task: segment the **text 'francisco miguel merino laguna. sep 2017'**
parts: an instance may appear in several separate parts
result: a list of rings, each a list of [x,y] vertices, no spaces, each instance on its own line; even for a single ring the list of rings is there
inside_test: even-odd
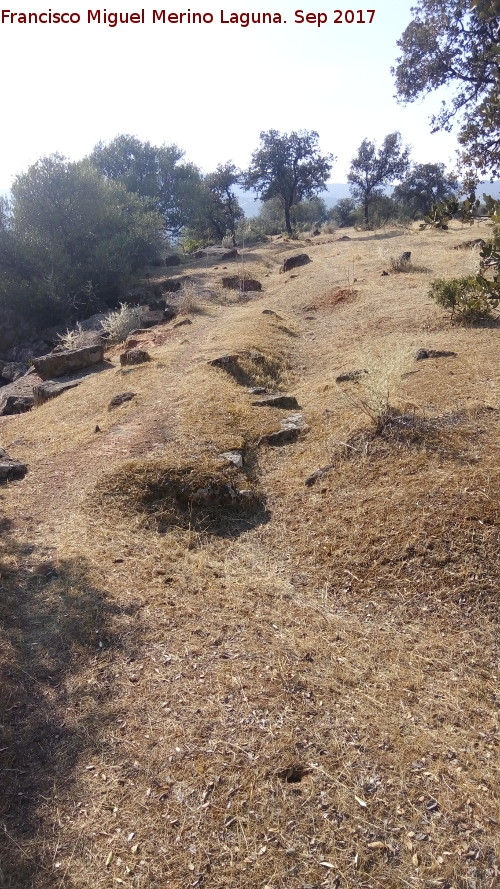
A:
[[[235,12],[223,10],[219,12],[196,12],[189,9],[182,11],[174,11],[162,9],[140,10],[133,12],[108,11],[107,9],[89,9],[84,13],[49,9],[41,12],[1,10],[0,25],[50,25],[73,24],[103,25],[113,28],[123,25],[155,24],[170,25],[231,24],[246,28],[252,25],[272,24],[277,25],[289,22],[320,27],[330,22],[334,24],[370,24],[374,21],[376,9],[334,9],[328,12],[311,12],[298,9],[285,14],[278,12]]]

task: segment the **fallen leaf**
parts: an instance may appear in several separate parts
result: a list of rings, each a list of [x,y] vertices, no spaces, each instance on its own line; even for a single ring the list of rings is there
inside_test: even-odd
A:
[[[367,808],[367,802],[357,796],[355,796],[355,800],[359,803],[358,804],[364,808]]]

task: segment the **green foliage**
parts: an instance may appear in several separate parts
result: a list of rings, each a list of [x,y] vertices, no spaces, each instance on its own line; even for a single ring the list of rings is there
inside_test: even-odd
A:
[[[351,198],[342,198],[344,199],[339,199],[329,212],[328,218],[338,224],[339,228],[355,226],[357,220],[356,209],[356,202]]]
[[[383,195],[382,187],[402,178],[409,168],[409,146],[403,148],[401,135],[398,131],[386,136],[381,147],[377,152],[375,143],[364,138],[356,157],[352,160],[350,170],[347,178],[351,186],[351,192],[354,198],[362,203],[365,226],[369,226],[369,217],[370,205],[375,198]]]
[[[464,223],[472,225],[473,224],[480,206],[480,201],[476,199],[473,191],[468,198],[461,202],[455,197],[450,197],[433,205],[420,226],[420,230],[428,227],[445,230],[447,230],[450,222],[453,218],[457,218]]]
[[[199,216],[200,202],[203,198],[203,178],[198,168],[191,163],[181,162],[185,154],[176,144],[164,145],[157,147],[129,135],[120,135],[107,144],[100,142],[95,147],[90,156],[89,160],[107,179],[121,183],[128,191],[139,195],[149,201],[150,208],[162,213],[165,230],[177,235],[184,226],[192,224]]]
[[[66,320],[76,314],[84,315],[117,301],[121,288],[132,274],[158,255],[161,244],[159,234],[161,219],[140,196],[127,192],[123,185],[107,180],[87,161],[72,163],[56,154],[42,159],[16,178],[13,185],[11,206],[8,213],[3,212],[0,228],[0,302],[37,314],[46,321]]]
[[[438,304],[444,308],[451,310],[451,317],[463,323],[471,323],[483,320],[490,316],[493,308],[497,305],[499,301],[491,301],[485,293],[482,283],[477,277],[469,276],[452,279],[437,279],[432,282],[429,294]]]
[[[401,53],[392,72],[395,76],[397,93],[402,103],[412,102],[444,86],[452,86],[456,92],[446,94],[440,111],[431,117],[432,130],[450,129],[455,120],[460,121],[459,141],[463,148],[462,163],[469,172],[469,181],[488,175],[495,179],[500,173],[500,70],[498,44],[499,38],[500,16],[497,0],[475,0],[472,4],[461,0],[419,0],[412,10],[413,19],[398,42]]]
[[[289,235],[293,235],[291,211],[294,206],[325,188],[334,158],[330,155],[320,155],[318,144],[319,135],[313,131],[302,131],[282,134],[275,130],[260,133],[261,145],[253,154],[251,164],[245,175],[244,185],[247,190],[255,189],[263,202],[275,198],[280,198],[282,202],[286,229]]]
[[[459,187],[457,177],[453,174],[446,174],[444,163],[430,163],[414,165],[400,184],[396,186],[392,194],[393,199],[404,206],[411,218],[416,219],[430,215],[433,206],[455,195]]]

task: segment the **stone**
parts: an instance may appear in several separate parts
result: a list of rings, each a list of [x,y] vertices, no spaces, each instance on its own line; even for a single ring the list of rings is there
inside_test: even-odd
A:
[[[316,482],[318,480],[328,473],[333,470],[334,466],[330,464],[317,470],[310,474],[305,480],[305,486],[309,487],[313,486]]]
[[[67,350],[57,353],[53,353],[34,359],[33,364],[36,372],[43,380],[47,380],[77,371],[98,363],[102,362],[104,357],[104,345],[100,344],[73,350]]]
[[[276,395],[266,396],[265,398],[252,402],[252,406],[273,407],[288,409],[292,409],[300,407],[295,396],[281,395]]]
[[[174,293],[180,291],[182,286],[182,280],[166,280],[161,283],[161,288],[164,293]]]
[[[305,254],[299,254],[287,258],[284,261],[281,268],[281,273],[285,273],[289,271],[294,268],[307,264],[312,261],[309,256]]]
[[[395,264],[397,268],[404,266],[409,264],[411,260],[411,251],[403,251],[397,259]]]
[[[165,258],[165,265],[166,267],[170,267],[177,266],[181,264],[181,259],[178,255],[174,254],[170,255]]]
[[[48,380],[33,386],[34,406],[38,406],[56,397],[66,391],[76,387],[81,383],[78,381],[56,382],[52,380]]]
[[[257,386],[249,389],[249,394],[254,395],[258,395],[265,394],[267,390],[266,389],[266,388],[261,386]]]
[[[112,398],[108,405],[108,411],[109,411],[131,400],[136,397],[136,393],[132,392],[124,392],[116,395]]]
[[[423,360],[433,358],[456,357],[457,353],[453,351],[439,350],[432,350],[420,349],[417,353],[415,357],[416,361]]]
[[[349,236],[345,235],[341,237],[336,240],[340,242],[350,241],[351,239]]]
[[[29,368],[24,363],[18,362],[8,362],[3,365],[0,374],[3,379],[9,382],[13,382],[26,374]]]
[[[28,467],[25,464],[10,457],[4,449],[0,447],[0,482],[22,479],[28,471]]]
[[[260,292],[262,289],[262,285],[258,280],[239,276],[222,277],[222,286],[226,289],[239,290],[243,292]]]
[[[213,359],[208,362],[211,366],[219,368],[226,370],[230,370],[230,368],[237,366],[238,359],[241,357],[250,354],[247,352],[245,353],[241,353],[229,354],[218,357]]]
[[[385,270],[383,272],[382,270],[381,276],[389,276],[389,272]]]
[[[300,433],[307,430],[302,414],[298,413],[290,416],[281,421],[279,430],[275,432],[267,434],[260,439],[258,443],[266,443],[272,446],[279,446],[296,441]]]
[[[320,235],[321,233],[319,229],[315,229],[312,233],[313,236],[315,237]]]
[[[28,412],[34,405],[34,396],[11,394],[2,392],[0,395],[0,416],[13,415]]]
[[[336,377],[336,383],[347,382],[356,382],[364,375],[369,373],[365,368],[360,370],[355,370],[341,374]]]
[[[177,312],[176,308],[169,304],[164,306],[163,315],[163,321],[168,322],[172,320],[177,316]]]
[[[187,318],[184,318],[176,323],[175,325],[174,323],[174,328],[176,328],[187,325],[191,325],[192,323],[191,319]]]
[[[130,365],[134,365],[147,362],[152,359],[147,351],[139,349],[131,349],[119,355],[120,357],[120,362],[121,366]]]
[[[238,451],[229,451],[221,454],[220,457],[222,459],[226,462],[234,465],[238,468],[243,468],[243,455]]]
[[[275,311],[268,309],[263,309],[262,314],[273,316],[275,317],[279,320],[283,320],[284,319],[275,312]]]
[[[477,238],[479,239],[468,240],[461,243],[453,247],[454,250],[468,249],[472,249],[478,247],[482,248],[486,245],[486,241],[482,238]]]

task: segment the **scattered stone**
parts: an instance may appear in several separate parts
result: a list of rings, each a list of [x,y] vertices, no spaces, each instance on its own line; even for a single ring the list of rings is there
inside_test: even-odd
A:
[[[150,361],[151,359],[149,353],[144,350],[138,349],[132,349],[125,352],[120,355],[120,363],[122,366],[127,365],[134,365]]]
[[[239,290],[243,292],[260,292],[262,289],[262,285],[259,281],[255,279],[237,276],[230,277],[222,277],[222,286],[226,289]]]
[[[254,395],[266,394],[266,388],[261,386],[257,386],[249,389],[249,394]]]
[[[482,238],[477,238],[479,239],[468,240],[461,243],[453,247],[454,250],[471,249],[477,247],[483,248],[486,244],[486,241]]]
[[[22,479],[28,471],[27,465],[10,457],[4,449],[0,447],[0,482],[18,479]]]
[[[456,357],[457,353],[453,351],[439,350],[432,350],[420,349],[417,353],[415,357],[416,361],[423,360],[433,358]]]
[[[301,414],[294,414],[281,421],[279,430],[273,433],[268,434],[262,437],[259,443],[266,443],[272,446],[279,446],[296,441],[300,433],[308,429]]]
[[[279,320],[283,320],[284,319],[275,312],[275,311],[268,309],[264,309],[261,314],[270,315],[275,317]]]
[[[108,405],[108,411],[109,411],[131,400],[136,397],[136,393],[132,392],[125,392],[116,395],[112,398]]]
[[[300,407],[295,396],[279,395],[271,395],[259,400],[252,402],[253,406],[274,407],[288,409],[300,408]]]
[[[14,415],[30,411],[34,405],[34,399],[33,395],[22,395],[6,393],[2,393],[0,396],[0,416]]]
[[[102,431],[99,425],[98,424],[95,426],[94,433],[100,433]]]
[[[26,374],[29,368],[24,363],[18,362],[9,362],[4,364],[1,370],[0,375],[4,381],[13,382]]]
[[[237,367],[237,363],[239,358],[243,356],[250,354],[248,353],[241,353],[229,354],[222,356],[213,359],[208,362],[211,366],[219,368],[226,370],[226,371]]]
[[[135,348],[139,345],[140,341],[140,340],[133,337],[128,337],[124,345],[125,351],[128,351]]]
[[[82,348],[75,350],[68,350],[57,353],[53,353],[34,359],[33,364],[36,372],[43,380],[47,380],[77,371],[98,363],[102,362],[104,357],[104,347],[102,344]]]
[[[313,486],[316,482],[318,480],[328,473],[333,470],[334,466],[330,464],[326,466],[319,469],[312,473],[306,478],[305,482],[305,486],[309,487]]]
[[[161,287],[163,292],[167,293],[173,293],[177,292],[181,290],[182,284],[181,280],[167,280],[162,282]]]
[[[177,254],[173,254],[168,256],[165,259],[165,265],[166,267],[170,267],[177,266],[181,264],[181,259]]]
[[[383,272],[382,270],[381,276],[389,276],[389,272],[385,270]]]
[[[172,305],[168,304],[164,306],[163,315],[163,319],[166,323],[172,320],[177,316],[177,311]]]
[[[311,261],[310,257],[305,253],[289,257],[285,259],[282,265],[280,272],[285,273],[289,271],[294,268],[307,264]]]
[[[369,373],[365,368],[361,370],[355,370],[341,374],[336,377],[336,383],[347,382],[354,382],[360,379],[360,377]]]
[[[319,229],[315,229],[312,233],[312,236],[319,236],[321,233]]]
[[[397,266],[400,266],[409,264],[411,260],[411,251],[406,251],[402,253],[401,253],[396,262]]]
[[[342,242],[346,241],[350,241],[351,239],[349,236],[345,235],[337,239],[337,241]]]
[[[56,382],[52,380],[48,380],[33,386],[34,406],[38,406],[70,389],[77,387],[81,381]]]
[[[176,328],[187,325],[191,325],[192,323],[191,319],[187,318],[186,318],[179,321],[175,324],[173,325],[175,329]]]
[[[243,468],[243,455],[238,451],[229,451],[221,454],[220,457],[228,463],[234,464],[237,468]]]

